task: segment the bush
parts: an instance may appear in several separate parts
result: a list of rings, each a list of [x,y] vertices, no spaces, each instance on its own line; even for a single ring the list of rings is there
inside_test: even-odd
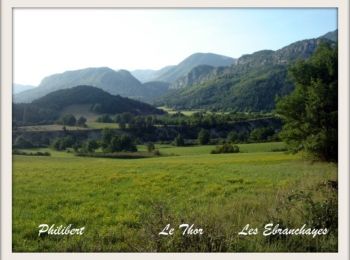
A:
[[[82,149],[82,151],[85,152],[93,152],[97,149],[99,148],[99,144],[94,140],[88,140],[83,144]],[[76,150],[74,146],[73,148],[75,150]]]
[[[147,151],[150,152],[154,151],[155,149],[155,145],[152,143],[147,143],[146,147],[147,145]]]
[[[111,123],[113,122],[112,118],[108,115],[103,115],[99,117],[96,119],[96,122]]]
[[[211,151],[212,154],[229,153],[239,153],[239,151],[240,151],[238,146],[236,145],[234,145],[226,143],[221,146],[217,146],[214,150]]]
[[[210,141],[210,134],[208,130],[202,129],[201,130],[198,135],[198,140],[199,144],[204,145],[209,143]]]
[[[174,145],[177,146],[185,146],[185,143],[183,138],[179,133],[176,138],[174,140]]]
[[[84,117],[82,115],[77,121],[77,125],[80,126],[85,127],[86,125],[86,121],[88,120]]]
[[[157,149],[153,151],[153,154],[156,156],[160,156],[161,154],[159,150]]]
[[[270,127],[263,127],[261,128],[257,128],[251,131],[253,132],[250,133],[249,140],[255,142],[271,140],[275,133],[274,129]]]
[[[105,146],[104,151],[112,153],[115,152],[136,152],[137,150],[137,148],[134,142],[130,136],[126,135],[122,135],[120,136],[116,135],[111,138],[111,140],[110,144],[106,147]]]
[[[75,126],[77,121],[75,117],[73,116],[75,115],[70,114],[66,114],[68,115],[65,115],[61,118],[59,122],[64,125],[73,126]]]
[[[66,150],[68,148],[74,148],[74,147],[76,143],[76,139],[71,136],[65,136],[67,137],[59,138],[55,139],[52,144],[52,148],[58,151]]]

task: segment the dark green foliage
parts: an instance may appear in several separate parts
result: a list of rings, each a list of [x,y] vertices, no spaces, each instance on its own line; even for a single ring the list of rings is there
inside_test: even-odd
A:
[[[275,133],[274,129],[270,127],[263,127],[261,128],[257,128],[251,131],[249,138],[250,141],[255,142],[261,142],[269,140],[272,140],[272,138]]]
[[[118,95],[114,96],[98,88],[90,86],[83,85],[67,89],[59,90],[51,93],[39,99],[32,102],[32,103],[40,107],[48,108],[54,110],[60,110],[67,106],[75,104],[94,104],[92,109],[99,110],[95,112],[112,114],[126,112],[130,112],[136,114],[161,114],[162,112],[148,104],[127,98],[122,97]]]
[[[87,119],[85,117],[81,116],[77,121],[77,125],[83,127],[87,126],[86,125],[86,123]]]
[[[137,148],[133,139],[128,135],[123,134],[121,135],[117,134],[114,130],[107,128],[102,131],[101,147],[102,147],[104,152],[106,153],[123,152],[136,152]]]
[[[33,144],[28,140],[21,136],[18,136],[15,141],[14,146],[16,148],[33,148]]]
[[[99,146],[99,145],[97,141],[95,140],[87,140],[82,146],[82,152],[93,152],[100,147]]]
[[[227,141],[233,143],[238,143],[240,141],[239,138],[239,134],[235,131],[231,131],[227,136]]]
[[[155,149],[155,145],[152,143],[148,143],[146,144],[147,148],[148,153],[149,152],[153,152]]]
[[[117,135],[112,137],[111,142],[109,146],[107,146],[107,151],[112,153],[115,152],[136,152],[137,150],[137,148],[134,142],[130,136],[126,135],[121,135],[119,136]]]
[[[92,112],[98,113],[113,114],[127,112],[134,114],[163,114],[164,112],[148,104],[119,96],[114,96],[100,89],[89,86],[78,86],[72,88],[60,90],[52,92],[47,95],[28,104],[13,104],[13,121],[18,125],[41,124],[48,124],[57,120],[62,110],[67,107],[73,105],[90,105]]]
[[[205,129],[201,129],[199,133],[198,134],[198,140],[199,144],[204,145],[209,143],[210,141],[210,135],[209,131]]]
[[[114,130],[109,128],[106,128],[102,130],[102,132],[101,145],[104,150],[108,149],[107,148],[110,144],[114,135],[115,135],[115,131]]]
[[[73,147],[76,143],[76,139],[72,136],[65,136],[67,137],[58,138],[53,141],[51,145],[52,148],[58,151],[66,150],[68,148],[73,148]]]
[[[96,121],[96,122],[111,123],[113,122],[112,118],[108,115],[106,114],[104,115],[103,115],[97,118]]]
[[[185,146],[185,142],[181,134],[178,134],[174,140],[174,145],[177,146]]]
[[[200,108],[204,109],[228,111],[272,111],[275,107],[275,99],[288,94],[293,90],[294,86],[287,76],[288,74],[288,66],[292,64],[299,59],[306,59],[311,56],[319,45],[324,42],[335,43],[326,38],[321,37],[316,39],[312,39],[296,42],[276,51],[267,50],[259,51],[249,55],[244,55],[238,59],[237,63],[229,67],[212,69],[207,71],[207,74],[191,72],[188,75],[188,79],[184,78],[180,83],[175,86],[179,89],[173,89],[159,100],[157,104],[179,109],[196,109]]]
[[[59,123],[64,124],[62,125],[72,126],[76,125],[77,121],[74,115],[70,114],[66,114],[68,115],[64,115],[59,121]]]
[[[306,61],[301,61],[291,68],[290,72],[296,84],[296,88],[290,95],[280,100],[277,106],[277,111],[285,122],[280,137],[288,144],[289,148],[295,152],[304,150],[314,158],[329,161],[336,161],[338,156],[338,94],[338,53],[336,49],[328,45],[322,45],[310,59]]]
[[[213,150],[211,152],[212,154],[229,153],[239,153],[239,151],[240,151],[238,146],[236,145],[234,145],[227,143],[224,144],[220,146],[218,146]]]

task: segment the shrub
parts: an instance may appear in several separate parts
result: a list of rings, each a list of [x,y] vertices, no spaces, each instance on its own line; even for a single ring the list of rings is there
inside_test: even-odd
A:
[[[202,129],[201,130],[198,134],[198,140],[199,144],[204,145],[209,143],[210,141],[210,134],[208,130]]]
[[[59,122],[64,125],[72,126],[76,125],[77,120],[76,119],[74,116],[75,115],[70,114],[66,114],[68,115],[65,115],[61,118]]]
[[[71,136],[65,136],[67,137],[59,138],[55,139],[51,145],[53,149],[60,151],[65,150],[68,148],[74,148],[75,143],[76,145],[76,139]]]
[[[226,143],[220,146],[217,146],[215,149],[211,151],[212,154],[229,153],[239,153],[239,147],[236,145],[234,145]]]
[[[88,120],[84,117],[82,115],[77,121],[77,125],[80,126],[85,127],[86,125],[86,121]]]
[[[88,140],[83,144],[82,149],[82,151],[85,152],[94,152],[95,150],[99,148],[99,144],[94,140]],[[75,147],[72,148],[75,149]]]
[[[137,150],[137,148],[134,142],[130,136],[126,135],[122,135],[120,136],[116,135],[111,138],[111,140],[110,144],[106,147],[105,146],[104,151],[113,153],[114,152],[136,152]]]
[[[177,146],[185,146],[185,143],[183,138],[179,133],[176,138],[174,140],[174,145]]]
[[[97,118],[96,121],[96,122],[111,123],[114,121],[112,119],[109,115],[105,114],[107,115],[103,115]]]
[[[155,149],[155,145],[152,143],[147,143],[146,147],[147,145],[147,151],[150,152],[154,151]]]

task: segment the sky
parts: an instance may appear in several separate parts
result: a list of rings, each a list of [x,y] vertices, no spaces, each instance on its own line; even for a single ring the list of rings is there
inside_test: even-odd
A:
[[[238,58],[242,55],[265,49],[276,50],[293,42],[300,40],[318,37],[330,31],[337,29],[337,9],[275,9],[252,8],[248,9],[14,9],[14,83],[33,85],[37,86],[45,76],[66,71],[91,67],[109,67],[113,69],[159,69],[165,66],[177,64],[190,55],[197,52],[210,52]]]

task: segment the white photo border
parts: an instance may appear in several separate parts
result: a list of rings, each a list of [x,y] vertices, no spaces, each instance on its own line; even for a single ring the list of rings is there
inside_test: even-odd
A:
[[[30,260],[53,259],[91,259],[152,259],[250,259],[288,259],[346,260],[350,258],[349,251],[349,140],[349,1],[345,0],[220,0],[216,1],[206,0],[1,0],[1,90],[0,94],[1,100],[1,136],[0,140],[1,148],[1,224],[0,229],[1,235],[0,260],[26,259]],[[338,137],[339,149],[338,177],[339,185],[338,196],[339,206],[338,215],[339,219],[338,226],[338,253],[332,253],[12,253],[12,246],[12,120],[12,98],[13,52],[12,48],[13,36],[13,8],[338,8],[339,85],[338,96],[339,118],[339,133]]]

